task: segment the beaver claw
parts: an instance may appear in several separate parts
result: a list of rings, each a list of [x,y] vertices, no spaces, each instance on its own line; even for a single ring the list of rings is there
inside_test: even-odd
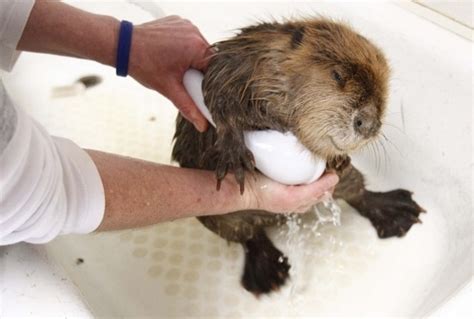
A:
[[[332,169],[336,171],[339,174],[343,173],[345,169],[349,167],[351,163],[351,159],[349,156],[345,155],[337,155],[327,161],[327,169]]]
[[[248,150],[243,141],[234,137],[233,135],[227,134],[223,138],[218,140],[214,146],[203,156],[203,161],[207,158],[216,158],[217,162],[215,171],[217,180],[217,190],[220,190],[221,182],[230,170],[233,172],[236,180],[240,187],[240,193],[243,194],[245,182],[245,170],[253,172],[255,168],[255,163],[253,155],[250,150]]]
[[[379,238],[387,238],[395,236],[400,237],[404,236],[409,230],[413,224],[420,223],[419,214],[426,211],[412,199],[412,193],[406,190],[400,189],[382,193],[370,192],[369,190],[364,197],[362,203],[362,207],[358,208],[361,214],[369,219],[377,231]]]

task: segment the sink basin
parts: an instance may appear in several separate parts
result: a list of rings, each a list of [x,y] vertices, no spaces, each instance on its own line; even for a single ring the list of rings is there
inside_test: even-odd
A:
[[[139,229],[96,234],[63,236],[44,246],[18,245],[0,249],[4,263],[4,310],[7,315],[60,315],[180,318],[189,317],[224,318],[343,316],[471,316],[472,281],[472,43],[420,18],[393,4],[336,4],[327,2],[269,3],[200,3],[159,2],[165,12],[191,19],[211,42],[230,36],[235,28],[263,19],[315,14],[320,13],[345,20],[381,47],[389,58],[393,71],[388,113],[384,130],[387,139],[375,154],[368,149],[354,156],[355,165],[366,174],[370,190],[405,188],[413,191],[416,201],[428,211],[420,217],[424,223],[415,225],[404,238],[379,240],[370,223],[341,200],[341,226],[322,225],[315,234],[309,234],[302,248],[295,249],[285,227],[271,229],[270,233],[277,246],[288,255],[295,271],[291,281],[281,291],[256,299],[239,285],[244,253],[239,245],[227,243],[203,227],[194,219],[184,219]],[[44,55],[23,54],[12,73],[3,75],[4,82],[13,99],[54,134],[70,138],[82,146],[169,164],[176,111],[169,101],[152,91],[143,88],[132,79],[115,77],[114,70],[88,61]],[[136,23],[151,19],[149,14],[127,2],[74,2],[78,7],[127,19]],[[80,77],[89,74],[99,75],[103,81],[98,86],[60,98],[51,95],[54,88],[71,84]],[[308,216],[306,222],[313,223],[312,217]]]

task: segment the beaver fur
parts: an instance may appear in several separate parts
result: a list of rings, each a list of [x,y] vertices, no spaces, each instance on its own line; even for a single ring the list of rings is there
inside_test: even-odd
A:
[[[316,18],[295,21],[262,23],[244,28],[233,38],[214,44],[216,53],[211,59],[203,83],[204,98],[217,126],[201,134],[188,122],[178,115],[172,157],[183,167],[215,170],[218,183],[232,170],[243,193],[245,171],[255,171],[253,156],[244,144],[243,131],[270,129],[293,132],[310,151],[328,161],[328,168],[335,169],[341,177],[333,196],[345,200],[371,221],[380,237],[403,236],[418,219],[421,208],[412,200],[410,191],[399,190],[383,193],[369,191],[365,188],[363,175],[350,164],[349,154],[374,140],[378,136],[385,111],[388,92],[389,67],[382,51],[347,25],[324,18]],[[265,233],[265,227],[277,224],[282,219],[281,215],[258,211],[240,211],[218,216],[198,217],[202,224],[228,241],[241,243],[246,254],[242,285],[254,294],[267,293],[282,286],[288,277],[289,264],[287,259],[272,243]]]

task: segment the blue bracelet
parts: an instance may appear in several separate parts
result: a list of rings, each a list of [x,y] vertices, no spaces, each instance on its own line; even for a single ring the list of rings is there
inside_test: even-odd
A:
[[[123,20],[120,24],[119,38],[118,41],[116,61],[116,74],[119,76],[127,76],[128,72],[129,59],[133,27],[133,25],[131,22]]]

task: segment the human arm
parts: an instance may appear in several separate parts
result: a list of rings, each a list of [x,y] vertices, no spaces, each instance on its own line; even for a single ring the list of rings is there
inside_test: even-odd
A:
[[[185,90],[182,83],[184,72],[190,68],[205,70],[209,57],[212,53],[207,42],[196,27],[190,22],[175,16],[172,16],[135,26],[133,33],[130,55],[129,74],[146,87],[156,90],[170,99],[178,108],[186,119],[191,121],[199,131],[207,130],[207,122]],[[57,1],[36,0],[17,46],[17,50],[55,54],[75,57],[92,60],[114,67],[116,62],[116,52],[118,37],[119,21],[112,17],[90,13]]]
[[[114,227],[101,226],[101,229],[127,228],[137,224],[137,219],[130,219],[130,216],[141,216],[142,212],[134,209],[141,207],[135,204],[149,197],[153,189],[145,188],[140,184],[149,177],[129,172],[118,177],[107,173],[112,167],[107,161],[94,163],[76,144],[66,140],[49,136],[40,125],[18,109],[17,120],[10,120],[13,137],[4,141],[7,145],[0,157],[2,163],[0,207],[0,245],[24,241],[35,243],[45,243],[60,234],[75,233],[87,233],[95,230],[100,223],[106,225],[110,217],[103,218],[104,211],[118,221]],[[224,197],[225,193],[212,196],[223,196],[219,199],[228,206],[212,206],[206,214],[221,213],[242,208],[241,203],[248,203],[242,207],[278,212],[301,210],[307,205],[314,202],[321,193],[320,185],[306,187],[302,190],[298,187],[287,187],[271,182],[261,176],[249,185],[247,195],[253,194],[253,198],[236,196]],[[209,207],[197,205],[195,210],[185,210],[180,202],[176,210],[165,210],[164,204],[171,205],[175,201],[190,200],[178,192],[172,198],[158,201],[158,196],[153,197],[156,209],[149,209],[144,212],[145,224],[187,216],[201,215]],[[130,184],[139,185],[134,190],[143,190],[141,194],[122,192],[117,192],[120,196],[115,198],[109,187],[102,184],[103,179],[104,183],[126,189]],[[66,51],[53,51],[54,45],[50,44],[50,52],[87,58],[87,56],[76,54],[74,50]],[[169,180],[174,176],[159,173],[156,164],[146,163],[146,167],[154,167],[152,176],[164,176]],[[188,180],[196,175],[189,174],[182,180],[192,186],[197,186]],[[215,179],[209,176],[206,185],[215,188]],[[2,110],[14,110],[7,98],[0,98],[0,102],[7,102],[10,106]],[[105,208],[105,201],[116,203],[115,207]],[[125,167],[135,160],[128,160],[120,163]],[[129,195],[137,196],[135,201],[131,201]],[[161,184],[159,180],[153,180],[155,186]],[[36,47],[37,52],[46,52],[41,49]],[[157,215],[158,207],[163,216]],[[15,44],[12,48],[22,47]],[[112,179],[114,184],[108,183]]]
[[[214,174],[210,171],[173,167],[96,151],[89,150],[88,152],[95,164],[101,177],[104,188],[106,205],[104,217],[98,230],[122,229],[143,226],[185,217],[224,214],[229,212],[250,209],[258,209],[276,212],[284,212],[305,211],[322,197],[324,193],[334,187],[337,182],[336,174],[326,174],[316,183],[303,186],[285,186],[272,181],[262,175],[248,176],[246,183],[247,191],[241,196],[239,188],[230,174],[222,182],[220,191],[216,191]]]

